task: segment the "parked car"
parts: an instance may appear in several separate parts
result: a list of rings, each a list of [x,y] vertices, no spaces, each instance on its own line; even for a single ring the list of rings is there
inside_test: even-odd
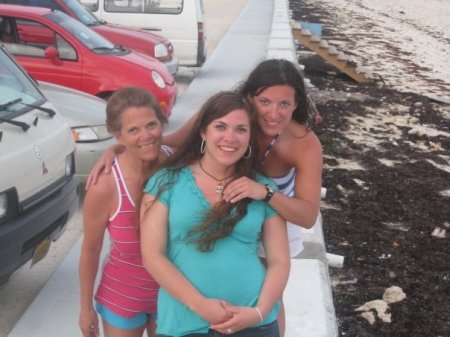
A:
[[[0,40],[6,47],[35,79],[58,84],[89,93],[105,99],[120,88],[127,86],[138,86],[153,92],[168,117],[175,102],[177,89],[175,81],[164,65],[157,60],[142,54],[133,52],[120,46],[115,45],[78,21],[59,11],[46,8],[4,4],[0,4],[0,27],[6,26],[9,36],[0,35]]]
[[[72,137],[76,143],[75,162],[75,175],[81,183],[85,182],[94,164],[105,149],[116,142],[112,135],[107,131],[106,124],[106,102],[98,97],[76,90],[47,82],[38,82],[39,87],[49,101],[55,106],[72,130]]]
[[[203,0],[86,0],[80,0],[80,2],[88,8],[98,17],[109,22],[124,25],[142,28],[148,30],[155,31],[166,37],[173,43],[180,65],[187,66],[200,66],[205,62],[207,53],[206,46],[205,15]]]
[[[107,23],[106,21],[98,19],[90,10],[85,7],[77,0],[0,0],[1,3],[19,4],[29,6],[36,6],[49,8],[59,10],[78,20],[115,44],[123,46],[134,51],[140,52],[155,58],[164,63],[172,75],[176,74],[178,67],[178,61],[174,54],[174,49],[172,44],[167,38],[152,32],[141,29]]]
[[[78,182],[74,175],[74,156],[75,146],[68,126],[55,108],[43,95],[34,82],[16,62],[12,56],[0,47],[0,285],[6,282],[12,273],[31,259],[33,265],[45,257],[52,242],[56,240],[64,233],[68,221],[78,207]]]

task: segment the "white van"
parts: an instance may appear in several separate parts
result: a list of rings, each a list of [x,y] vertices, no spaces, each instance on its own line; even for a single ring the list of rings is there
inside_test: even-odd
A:
[[[31,259],[33,264],[45,257],[51,242],[59,238],[65,230],[68,220],[78,207],[78,180],[74,177],[75,167],[74,158],[75,144],[72,138],[70,129],[59,114],[43,95],[34,82],[0,45],[0,285],[5,282],[14,271]]]
[[[180,65],[189,66],[200,66],[206,61],[206,53],[205,16],[203,4],[203,0],[80,0],[80,2],[88,8],[96,15],[107,22],[137,27],[154,31],[170,40],[174,47],[174,54],[178,59]]]

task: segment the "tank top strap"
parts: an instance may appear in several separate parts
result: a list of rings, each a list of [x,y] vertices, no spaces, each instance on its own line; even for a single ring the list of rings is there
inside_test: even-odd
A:
[[[170,147],[166,145],[161,145],[161,148],[166,155],[169,156],[173,154],[174,152],[174,150]]]
[[[120,212],[130,212],[135,211],[135,205],[133,200],[128,190],[119,164],[116,157],[112,166],[112,172],[113,172],[116,184],[118,196],[118,206],[116,211],[110,219],[110,221],[114,219]]]
[[[281,132],[278,132],[273,138],[267,147],[263,155],[263,158],[261,160],[261,165],[265,164],[264,163],[264,162],[271,152],[274,145],[279,136],[280,136]]]
[[[121,198],[127,195],[127,191],[125,187],[125,183],[123,179],[123,176],[118,163],[118,162],[116,157],[112,166],[112,171],[113,171],[116,183],[117,187],[118,185],[118,189]]]

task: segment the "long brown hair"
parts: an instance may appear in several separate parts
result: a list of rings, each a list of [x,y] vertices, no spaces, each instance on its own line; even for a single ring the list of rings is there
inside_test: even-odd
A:
[[[202,106],[192,131],[181,147],[165,162],[169,183],[161,186],[156,198],[165,189],[174,183],[177,178],[178,173],[182,168],[199,160],[202,156],[200,149],[202,141],[201,133],[215,120],[224,116],[237,109],[243,109],[247,112],[250,122],[250,140],[249,144],[252,149],[251,154],[249,158],[240,158],[235,165],[235,172],[233,179],[244,176],[255,179],[255,172],[253,168],[257,165],[257,159],[256,124],[255,115],[251,106],[239,93],[232,91],[222,91],[213,96]],[[199,251],[211,251],[214,247],[216,241],[231,234],[236,223],[246,215],[248,203],[252,200],[245,199],[233,204],[223,201],[219,202],[205,214],[203,222],[189,231],[186,238],[187,242],[196,244]]]

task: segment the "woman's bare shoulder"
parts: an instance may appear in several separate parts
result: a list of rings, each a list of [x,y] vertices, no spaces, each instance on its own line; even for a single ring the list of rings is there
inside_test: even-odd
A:
[[[95,200],[93,201],[99,200],[104,204],[109,201],[115,197],[116,193],[111,193],[116,190],[115,178],[113,174],[106,174],[101,172],[96,183],[96,184],[90,186],[86,193],[86,200]]]
[[[322,156],[322,147],[319,139],[315,133],[311,130],[309,130],[304,126],[297,123],[291,123],[284,133],[284,140],[280,145],[279,150],[282,157],[291,162],[291,164],[295,166],[306,160],[310,160],[313,158],[317,158],[321,160]]]

